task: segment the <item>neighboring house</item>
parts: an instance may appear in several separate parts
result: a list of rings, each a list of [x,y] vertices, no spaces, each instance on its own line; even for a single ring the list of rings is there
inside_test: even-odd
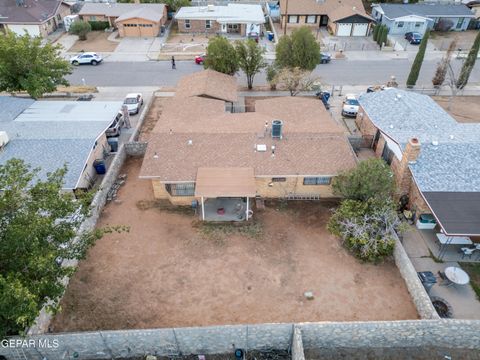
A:
[[[411,209],[415,211],[417,218],[422,214],[433,214],[445,234],[452,236],[480,236],[480,123],[459,123],[428,96],[396,89],[387,90],[361,95],[359,99],[360,107],[356,120],[357,125],[365,138],[370,140],[377,156],[382,157],[391,167],[395,176],[400,195],[408,195]]]
[[[60,27],[63,27],[63,18],[70,14],[70,5],[59,0],[0,0],[0,32],[8,30],[20,35],[27,33],[32,36],[38,36],[45,37]]]
[[[387,26],[389,30],[389,35],[402,35],[408,32],[417,32],[423,35],[427,29],[435,29],[446,26],[446,30],[463,31],[467,29],[471,20],[475,18],[473,12],[466,6],[461,4],[455,5],[429,4],[372,4],[372,15],[378,22]]]
[[[255,112],[228,113],[228,103],[238,100],[231,90],[236,84],[236,78],[208,70],[202,73],[203,85],[196,84],[201,80],[198,74],[187,76],[180,82],[175,96],[164,105],[160,118],[152,133],[143,162],[140,178],[151,180],[155,198],[168,200],[174,204],[189,205],[198,201],[203,218],[207,220],[244,220],[251,209],[250,205],[252,197],[275,198],[317,199],[333,197],[331,181],[338,173],[356,167],[357,160],[343,129],[333,120],[320,101],[313,98],[291,97],[278,97],[255,101]],[[193,83],[197,88],[191,93]],[[216,210],[227,213],[219,215]]]
[[[68,169],[64,181],[64,190],[74,191],[78,189],[88,189],[94,182],[96,173],[92,163],[97,159],[104,159],[106,153],[110,152],[105,132],[113,121],[121,107],[122,102],[115,102],[39,101],[4,96],[0,96],[0,132],[5,132],[9,140],[7,144],[3,146],[0,152],[0,164],[5,164],[9,159],[16,158],[22,159],[33,168],[41,168],[39,176],[44,179],[47,173],[67,165]]]
[[[143,4],[131,3],[85,3],[79,13],[82,20],[87,21],[105,21],[109,23],[110,27],[118,28],[119,37],[154,37],[160,34],[161,28],[167,20],[167,7],[163,4],[153,4],[147,3]]]
[[[238,34],[242,36],[247,36],[253,33],[260,35],[263,30],[263,25],[266,21],[261,5],[237,4],[230,3],[224,6],[218,6],[214,5],[202,6],[183,7],[174,15],[178,23],[178,31],[186,33],[211,33]]]
[[[316,28],[326,27],[336,36],[368,36],[371,24],[373,20],[365,11],[361,0],[284,0],[280,0],[281,12],[281,21],[282,27],[286,26],[291,27],[307,25]]]

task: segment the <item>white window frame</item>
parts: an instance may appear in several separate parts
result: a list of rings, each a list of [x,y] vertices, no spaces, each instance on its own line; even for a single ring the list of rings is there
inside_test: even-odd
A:
[[[307,15],[306,18],[305,22],[308,24],[316,24],[317,20],[317,16],[315,15]],[[312,21],[309,20],[314,20]]]
[[[185,29],[189,29],[191,28],[191,24],[189,19],[185,19],[184,25]]]
[[[211,29],[212,27],[212,20],[205,20],[205,29]]]
[[[299,21],[299,16],[297,15],[288,15],[288,20],[287,18],[288,23],[298,23]],[[296,21],[291,21],[294,19]]]
[[[404,21],[400,21],[398,22],[397,23],[397,28],[403,28],[405,24],[405,23]]]
[[[306,186],[326,185],[330,185],[331,183],[332,177],[330,176],[321,176],[317,177],[304,177],[303,181],[303,185]]]

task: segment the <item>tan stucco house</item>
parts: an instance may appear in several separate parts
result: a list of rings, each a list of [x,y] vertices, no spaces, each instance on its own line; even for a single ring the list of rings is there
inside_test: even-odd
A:
[[[331,181],[338,173],[356,167],[357,160],[343,129],[333,120],[320,101],[312,98],[292,97],[278,97],[255,101],[254,112],[232,113],[230,104],[238,105],[236,78],[209,70],[184,77],[177,87],[176,95],[165,104],[158,122],[149,141],[139,178],[151,181],[156,199],[167,199],[174,204],[185,205],[198,203],[204,220],[223,220],[248,219],[252,198],[268,198],[317,199],[333,197]],[[227,214],[217,215],[217,209],[223,209]]]
[[[63,18],[70,14],[70,5],[60,0],[2,0],[0,3],[0,32],[11,31],[21,36],[26,32],[31,36],[37,36],[44,37],[63,26]]]
[[[117,28],[120,37],[154,37],[159,35],[161,27],[167,21],[167,7],[163,4],[151,4],[147,3],[143,4],[131,3],[85,3],[79,14],[82,20],[87,21],[107,21],[111,27]]]
[[[282,27],[293,28],[300,26],[308,26],[314,28],[327,28],[333,34],[337,36],[368,36],[373,20],[365,11],[364,7],[361,0],[280,0],[280,5],[281,23]]]

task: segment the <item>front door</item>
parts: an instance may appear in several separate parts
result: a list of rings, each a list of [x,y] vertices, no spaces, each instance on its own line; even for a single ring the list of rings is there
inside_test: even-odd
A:
[[[221,25],[221,31],[222,33],[226,33],[227,31],[227,24],[223,23]]]
[[[320,27],[327,26],[328,24],[328,16],[326,15],[321,15],[320,18],[319,25]]]

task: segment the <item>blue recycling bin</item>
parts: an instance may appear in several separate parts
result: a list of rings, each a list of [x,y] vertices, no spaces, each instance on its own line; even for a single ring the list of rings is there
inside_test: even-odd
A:
[[[95,169],[97,174],[101,175],[106,173],[106,166],[105,161],[101,159],[98,159],[94,161],[93,165]]]
[[[273,41],[274,39],[274,33],[270,31],[267,32],[267,37],[269,41]]]

